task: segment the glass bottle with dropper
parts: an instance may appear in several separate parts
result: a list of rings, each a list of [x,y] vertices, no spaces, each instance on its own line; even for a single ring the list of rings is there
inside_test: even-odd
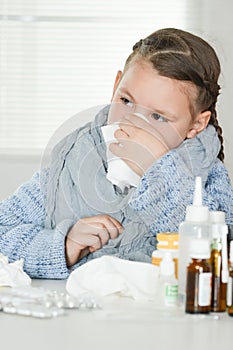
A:
[[[178,264],[178,287],[179,301],[181,304],[185,304],[186,290],[186,269],[190,261],[190,243],[192,239],[197,238],[204,238],[209,240],[210,234],[209,213],[208,207],[202,205],[202,181],[201,177],[196,177],[195,182],[195,188],[194,192],[193,205],[187,206],[186,211],[186,215],[185,220],[179,226],[179,241]]]
[[[211,311],[216,312],[224,312],[226,309],[226,294],[228,278],[228,267],[227,244],[227,238],[228,228],[225,222],[225,213],[221,211],[210,211],[209,215],[211,226],[211,256],[210,260],[212,271],[212,290],[211,307]]]
[[[233,317],[233,241],[230,241],[230,250],[229,267],[229,276],[227,290],[227,299],[228,315],[232,317]]]

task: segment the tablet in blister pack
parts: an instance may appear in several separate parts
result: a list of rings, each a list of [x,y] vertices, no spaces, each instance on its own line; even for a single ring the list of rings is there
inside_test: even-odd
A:
[[[78,297],[74,297],[68,294],[55,291],[45,290],[45,289],[27,286],[28,287],[19,287],[0,291],[0,310],[7,313],[16,314],[41,318],[49,318],[59,316],[64,314],[66,309],[82,309],[89,310],[103,307],[102,306],[95,296],[86,293],[81,295]]]

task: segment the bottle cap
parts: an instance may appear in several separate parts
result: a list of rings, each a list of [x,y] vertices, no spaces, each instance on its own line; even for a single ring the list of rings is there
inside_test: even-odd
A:
[[[165,252],[164,256],[160,264],[160,274],[164,276],[170,276],[174,275],[175,271],[175,265],[173,259],[172,254],[168,252]]]
[[[233,241],[230,241],[230,252],[229,256],[230,258],[229,259],[232,264],[233,262]]]
[[[213,239],[221,239],[222,241],[222,234],[227,234],[226,229],[227,231],[227,227],[225,223],[225,212],[221,211],[210,211],[209,214],[209,221],[211,222],[212,226],[211,228],[212,236]]]
[[[230,241],[230,259],[229,259],[232,264],[233,262],[233,241]]]
[[[210,211],[209,214],[209,219],[211,223],[221,224],[225,224],[225,212],[221,211]]]
[[[201,238],[195,238],[197,239],[192,239],[190,243],[190,257],[196,259],[206,259],[210,258],[210,245],[209,240]]]
[[[209,218],[209,211],[207,206],[203,206],[202,203],[202,181],[201,177],[196,177],[195,182],[195,188],[193,201],[193,205],[191,205],[187,206],[186,211],[186,221],[201,222],[207,222]]]
[[[161,232],[157,234],[157,241],[158,239],[157,249],[168,250],[178,250],[178,244],[179,236],[177,232]]]

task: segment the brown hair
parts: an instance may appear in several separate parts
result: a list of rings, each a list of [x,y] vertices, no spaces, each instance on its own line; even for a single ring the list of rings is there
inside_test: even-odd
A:
[[[220,73],[220,63],[214,50],[206,41],[199,37],[188,32],[182,30],[171,28],[167,28],[156,31],[144,39],[136,43],[133,47],[133,51],[127,59],[125,65],[124,72],[131,62],[143,59],[152,63],[153,66],[160,75],[178,80],[190,82],[194,84],[197,88],[197,95],[195,99],[193,108],[197,112],[203,112],[209,110],[211,113],[209,124],[212,124],[216,130],[221,144],[221,148],[217,158],[224,161],[223,143],[222,130],[218,123],[216,109],[216,102],[221,88],[218,84],[218,80]]]

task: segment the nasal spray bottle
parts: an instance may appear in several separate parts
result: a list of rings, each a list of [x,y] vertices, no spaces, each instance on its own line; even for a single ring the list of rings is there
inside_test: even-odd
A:
[[[186,210],[186,214],[185,221],[179,225],[179,242],[178,265],[178,287],[179,301],[181,304],[185,304],[186,294],[186,284],[187,278],[186,273],[186,269],[189,264],[190,260],[190,244],[192,240],[197,238],[210,239],[210,225],[208,221],[209,219],[209,212],[208,207],[202,205],[202,181],[201,177],[196,177],[195,182],[195,188],[193,201],[193,205],[187,206]]]
[[[226,294],[228,278],[229,275],[228,270],[228,264],[227,241],[228,227],[225,223],[225,213],[221,211],[210,211],[209,215],[211,226],[211,259],[210,259],[212,271],[212,290],[211,307],[211,311],[216,312],[224,312],[226,309]]]

